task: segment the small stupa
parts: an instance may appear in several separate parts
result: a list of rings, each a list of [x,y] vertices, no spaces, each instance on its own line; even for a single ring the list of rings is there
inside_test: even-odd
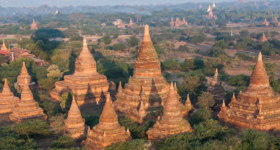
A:
[[[99,120],[99,124],[93,127],[93,129],[88,128],[87,133],[87,138],[83,143],[86,147],[89,150],[103,150],[108,146],[114,143],[124,142],[130,140],[131,140],[130,132],[129,129],[125,130],[125,127],[121,126],[118,122],[118,117],[112,105],[112,101],[110,97],[110,94],[108,94],[106,99],[106,103],[104,107],[101,115]]]
[[[268,40],[265,35],[264,32],[263,34],[259,41],[261,44],[261,42],[265,42],[268,41]]]
[[[130,27],[134,25],[132,19],[130,17],[130,23],[129,21],[128,27]]]
[[[269,24],[269,23],[265,17],[264,23],[263,21],[261,25],[268,26]]]
[[[181,133],[186,132],[192,132],[192,129],[188,121],[184,119],[181,115],[181,109],[179,100],[176,96],[176,93],[173,87],[173,83],[171,83],[168,97],[165,103],[162,117],[161,118],[159,117],[154,126],[151,128],[146,132],[148,136],[148,140],[153,141],[160,139],[162,139],[172,135]]]
[[[75,63],[75,70],[74,74],[70,75],[65,75],[64,77],[64,81],[59,81],[55,83],[55,89],[52,90],[50,94],[52,98],[58,101],[59,101],[59,97],[65,92],[72,92],[75,94],[78,106],[80,106],[86,104],[104,104],[106,99],[105,97],[110,89],[116,89],[112,87],[109,87],[109,83],[106,76],[98,73],[97,70],[96,66],[96,62],[93,57],[91,53],[89,51],[87,45],[86,38],[84,38],[83,41],[83,47],[81,52],[78,58]],[[110,85],[114,86],[114,84]]]
[[[80,139],[84,137],[85,135],[85,128],[86,130],[85,124],[85,120],[86,119],[82,118],[81,113],[79,109],[75,100],[75,98],[73,95],[72,103],[70,109],[68,113],[68,116],[66,120],[64,121],[66,129],[66,134],[70,135],[73,139]]]
[[[188,23],[185,19],[185,17],[183,17],[182,25],[183,24],[188,25]]]
[[[190,100],[189,95],[188,93],[187,97],[187,101],[186,99],[185,105],[183,105],[181,113],[183,117],[184,118],[189,117],[191,112],[193,111],[193,107]]]
[[[171,19],[170,23],[169,23],[172,28],[175,24],[172,16]]]
[[[149,27],[147,24],[145,27],[144,38],[137,57],[134,64],[134,69],[133,76],[129,78],[129,82],[125,85],[123,90],[119,90],[116,96],[117,101],[114,101],[114,106],[116,111],[118,115],[122,115],[127,116],[132,119],[141,124],[143,120],[157,120],[157,113],[162,113],[162,105],[164,104],[167,97],[168,96],[169,86],[167,82],[161,73],[160,61],[159,60],[150,37],[149,31]],[[147,115],[145,118],[142,118],[138,111],[141,101],[143,101]],[[146,94],[145,99],[141,98],[141,92]]]
[[[36,87],[36,86],[35,82],[32,82],[31,77],[28,73],[25,63],[24,61],[23,64],[20,75],[17,77],[17,82],[14,84],[17,84],[22,90],[25,84],[25,81],[26,79],[29,86],[30,89],[35,89]]]
[[[175,26],[178,27],[182,25],[182,23],[179,18],[176,18],[175,22]]]
[[[218,109],[221,107],[225,92],[223,86],[221,85],[221,81],[219,79],[218,70],[216,67],[216,71],[214,76],[211,82],[210,81],[210,86],[208,87],[207,92],[211,93],[212,94],[216,104],[215,108]]]
[[[7,81],[6,77],[5,80],[5,81],[2,92],[0,95],[0,114],[4,114],[11,113],[13,108],[15,107],[16,103],[20,102],[19,101],[19,98],[14,96],[9,87]]]
[[[251,76],[249,85],[244,92],[240,92],[236,99],[234,94],[229,106],[231,108],[228,108],[224,105],[223,105],[219,114],[218,115],[220,122],[233,126],[241,128],[254,128],[258,130],[268,131],[273,130],[280,130],[280,119],[279,115],[280,103],[280,98],[279,94],[274,92],[270,85],[269,78],[267,75],[265,68],[262,61],[262,54],[259,52],[258,61],[253,71]]]
[[[10,53],[10,51],[6,46],[3,38],[3,42],[0,49],[0,53],[1,55],[5,55],[6,53]]]
[[[213,2],[212,7],[215,8],[216,6],[215,1],[213,0]]]
[[[36,25],[35,19],[33,19],[33,23],[31,24],[31,28],[29,29],[34,30],[38,30],[37,23]]]
[[[31,120],[38,119],[45,121],[46,121],[47,117],[43,112],[43,109],[39,107],[39,104],[34,100],[33,95],[28,85],[27,78],[25,80],[25,84],[21,93],[21,99],[12,110],[12,114],[10,114],[10,120],[11,120],[17,123],[20,123]]]

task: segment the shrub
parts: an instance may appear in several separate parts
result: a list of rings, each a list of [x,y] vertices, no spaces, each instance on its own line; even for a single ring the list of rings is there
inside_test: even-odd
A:
[[[102,38],[104,43],[106,44],[106,45],[111,43],[111,39],[109,35],[105,35],[107,36],[103,36],[103,38]]]
[[[215,101],[212,94],[208,92],[205,92],[201,94],[198,96],[198,102],[197,104],[201,107],[199,108],[204,108],[208,110],[208,111],[212,111],[210,107],[213,107],[215,103]]]
[[[216,42],[213,46],[214,47],[218,47],[222,49],[226,49],[227,47],[227,46],[224,41],[225,40],[220,40]]]
[[[248,86],[250,78],[249,76],[243,75],[235,75],[237,76],[233,76],[229,78],[228,84],[232,86]]]
[[[236,42],[236,45],[235,43],[233,48],[236,49],[247,49],[248,48],[246,43],[244,42]]]
[[[179,64],[179,62],[174,60],[175,59],[169,58],[171,59],[167,59],[162,62],[162,68],[165,70],[174,70],[178,68]]]
[[[195,124],[199,124],[201,122],[205,122],[205,121],[210,119],[211,117],[212,119],[212,116],[210,112],[206,109],[202,108],[199,108],[198,111],[197,111],[193,113],[191,118],[189,120],[190,124],[194,125]]]
[[[176,50],[183,52],[189,52],[189,47],[186,45],[182,45]]]
[[[95,115],[92,115],[84,117],[85,119],[85,124],[89,126],[91,127],[89,128],[91,128],[99,123],[99,119],[100,117]]]
[[[116,43],[118,44],[114,44],[113,47],[114,50],[124,50],[126,47],[127,46],[123,43]]]
[[[62,136],[57,140],[52,142],[51,145],[52,148],[68,148],[73,146],[75,142],[74,139],[69,136]]]
[[[151,145],[151,143],[143,139],[137,139],[135,140],[124,142],[113,144],[106,148],[106,150],[144,150],[149,149],[149,148]]]
[[[128,42],[129,46],[133,47],[138,45],[138,44],[140,40],[136,37],[135,36],[131,36]]]

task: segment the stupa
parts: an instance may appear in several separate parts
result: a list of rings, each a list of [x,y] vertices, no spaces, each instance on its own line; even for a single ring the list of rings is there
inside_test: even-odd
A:
[[[254,69],[250,78],[250,82],[248,87],[246,88],[245,92],[240,92],[237,97],[237,100],[234,95],[229,105],[230,107],[228,110],[224,105],[221,109],[220,113],[218,114],[219,120],[223,123],[242,128],[254,128],[258,130],[262,130],[267,131],[276,129],[280,129],[280,95],[274,92],[270,85],[269,78],[266,73],[266,71],[262,61],[262,54],[259,52],[258,61]]]
[[[185,17],[183,17],[182,25],[183,24],[188,25],[188,23],[185,19]]]
[[[33,19],[33,23],[31,24],[31,28],[29,29],[34,30],[38,30],[37,23],[36,25],[35,19]]]
[[[238,0],[237,3],[236,1],[234,5],[236,5],[248,3],[248,1],[246,0]]]
[[[255,1],[255,0],[253,2],[253,6],[258,6],[258,5]]]
[[[144,119],[148,120],[156,119],[159,113],[162,113],[162,105],[165,101],[168,95],[169,86],[164,77],[162,76],[161,71],[160,62],[157,55],[150,37],[149,31],[149,27],[147,24],[145,27],[144,38],[134,65],[134,72],[133,76],[129,78],[129,81],[122,90],[118,90],[116,97],[117,100],[114,103],[115,109],[118,115],[123,115],[127,116],[140,123],[144,121]],[[142,100],[147,114],[144,118],[139,113],[139,106]],[[143,94],[140,93],[145,93],[146,96],[143,99]]]
[[[9,51],[5,44],[4,40],[3,38],[3,42],[1,46],[0,53],[1,55],[5,55],[6,53],[10,53],[10,49]]]
[[[277,18],[276,16],[273,22],[275,26],[280,26],[280,21],[279,23]]]
[[[187,101],[186,99],[185,105],[183,105],[181,112],[182,117],[184,118],[189,117],[192,111],[193,111],[193,107],[190,100],[189,95],[188,93],[187,97]]]
[[[173,87],[173,83],[171,83],[168,97],[165,103],[162,117],[159,117],[154,126],[151,128],[146,132],[148,136],[148,140],[153,141],[165,138],[171,135],[177,134],[185,132],[192,132],[192,129],[188,121],[184,119],[181,115],[181,109],[179,100],[176,96],[176,93]]]
[[[261,42],[265,42],[268,41],[268,40],[265,35],[264,32],[263,34],[259,41],[261,44]]]
[[[133,26],[133,22],[131,18],[130,19],[130,23],[129,21],[128,27],[129,27]]]
[[[213,0],[213,2],[212,7],[215,8],[216,6],[215,1]]]
[[[173,17],[171,17],[171,19],[170,23],[169,23],[171,27],[173,27],[175,23],[174,22]]]
[[[93,127],[93,129],[88,128],[87,133],[87,138],[83,143],[86,147],[89,150],[103,150],[108,146],[114,143],[123,142],[128,141],[126,140],[131,140],[129,129],[125,130],[125,127],[121,126],[118,122],[118,117],[112,105],[112,101],[110,97],[110,93],[107,96],[106,102],[99,120],[99,124]]]
[[[38,119],[45,121],[46,121],[47,117],[43,112],[43,109],[39,107],[39,104],[34,100],[33,95],[28,85],[27,78],[25,80],[25,84],[21,93],[21,99],[15,106],[12,110],[12,114],[10,114],[10,120],[11,120],[17,123],[20,123],[31,120]]]
[[[22,90],[25,85],[25,81],[26,79],[29,86],[30,89],[35,89],[36,87],[36,86],[35,82],[32,82],[31,77],[28,73],[25,63],[24,61],[23,64],[20,75],[17,77],[17,82],[14,84],[17,84]]]
[[[13,108],[15,107],[16,103],[20,102],[19,101],[19,98],[14,96],[9,87],[7,81],[7,79],[5,79],[5,81],[2,92],[0,95],[0,114],[4,114],[11,113]]]
[[[66,129],[66,134],[70,135],[73,139],[80,139],[84,137],[85,135],[85,128],[86,130],[85,124],[85,120],[86,119],[82,118],[81,113],[79,109],[75,100],[75,98],[73,95],[72,103],[70,109],[68,113],[68,116],[66,120],[64,121]]]
[[[266,17],[264,21],[261,25],[268,26],[269,25],[269,21],[268,23]]]
[[[202,5],[200,3],[199,8],[200,9],[202,9]]]
[[[182,24],[182,22],[178,19],[180,18],[176,18],[175,25],[177,27],[181,26]]]
[[[78,58],[75,63],[75,70],[74,74],[70,75],[65,75],[64,77],[64,81],[59,81],[55,83],[55,89],[52,90],[50,94],[52,98],[58,101],[59,101],[59,97],[65,92],[71,92],[71,91],[75,94],[78,106],[84,105],[85,104],[94,103],[98,104],[101,103],[105,103],[105,95],[107,95],[109,88],[109,82],[107,81],[107,77],[98,73],[96,67],[96,62],[93,57],[91,53],[89,52],[86,40],[84,37],[83,42],[83,47],[81,52]],[[113,89],[115,88],[111,88],[109,89]]]
[[[218,109],[221,107],[223,99],[224,99],[224,93],[225,93],[224,89],[221,84],[221,80],[220,82],[218,75],[218,70],[216,67],[216,71],[214,76],[211,82],[210,81],[210,86],[208,87],[207,92],[211,93],[212,94],[216,104],[215,108]]]
[[[118,28],[126,29],[125,25],[120,18],[120,23],[118,24]]]

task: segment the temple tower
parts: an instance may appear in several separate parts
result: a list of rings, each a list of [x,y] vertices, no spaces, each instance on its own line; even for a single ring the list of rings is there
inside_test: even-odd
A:
[[[20,75],[17,77],[17,82],[14,84],[16,84],[21,88],[19,89],[23,89],[23,88],[25,85],[25,81],[26,79],[29,86],[30,89],[35,89],[36,87],[36,86],[35,82],[32,82],[31,77],[28,73],[25,63],[24,61],[23,64]]]
[[[59,81],[55,83],[55,89],[52,90],[50,94],[52,98],[58,101],[59,101],[59,97],[65,92],[72,92],[75,94],[78,106],[80,106],[86,104],[100,104],[100,103],[104,104],[105,102],[105,95],[107,95],[108,91],[111,91],[108,89],[116,89],[114,88],[109,88],[109,83],[106,76],[103,75],[98,73],[96,69],[96,62],[93,57],[91,53],[89,51],[87,45],[86,38],[84,38],[83,41],[83,47],[81,52],[78,58],[75,63],[75,70],[74,74],[70,75],[65,75],[64,77],[64,81]],[[110,84],[113,86],[116,84]],[[114,91],[111,92],[114,93]]]
[[[8,49],[5,44],[4,39],[3,40],[3,44],[2,42],[1,50],[8,50]]]
[[[171,135],[177,134],[185,132],[192,132],[192,129],[188,121],[184,119],[181,115],[181,111],[179,99],[176,97],[176,93],[173,87],[173,83],[171,83],[169,92],[168,97],[165,103],[162,117],[158,120],[154,126],[147,131],[148,136],[148,140],[153,141],[165,138]]]
[[[268,26],[269,25],[269,21],[268,23],[266,17],[264,21],[261,25]]]
[[[68,116],[66,120],[64,121],[66,129],[66,134],[70,135],[73,139],[80,139],[84,137],[85,135],[85,120],[86,119],[82,118],[81,113],[79,109],[75,100],[75,98],[73,95],[72,103],[70,109],[68,113]]]
[[[114,143],[123,142],[128,141],[126,140],[131,140],[131,138],[129,130],[125,130],[125,127],[121,126],[118,122],[118,117],[112,105],[112,101],[110,97],[110,94],[108,94],[106,99],[106,103],[104,107],[101,115],[99,120],[99,124],[93,127],[93,129],[88,128],[87,133],[87,138],[83,143],[86,147],[89,150],[103,150],[108,146]]]
[[[0,114],[3,114],[12,113],[12,110],[19,101],[19,98],[14,96],[9,87],[7,81],[6,77],[5,80],[5,81],[3,89],[1,94],[0,95]]]
[[[172,28],[175,24],[172,16],[171,19],[170,23],[169,23]]]
[[[230,108],[223,107],[218,115],[220,121],[223,123],[242,128],[254,128],[258,130],[262,130],[267,131],[280,129],[280,101],[279,94],[275,93],[271,87],[270,88],[269,78],[266,73],[265,68],[262,61],[262,54],[259,52],[258,61],[253,71],[251,76],[249,85],[244,92],[240,92],[237,97],[237,100],[234,96],[229,104]]]
[[[265,42],[268,41],[268,40],[265,35],[264,32],[263,34],[259,41],[261,44],[261,42]]]
[[[25,81],[25,84],[21,93],[21,99],[12,110],[12,114],[10,115],[10,119],[15,122],[18,123],[20,123],[31,120],[38,119],[45,121],[46,121],[47,117],[43,112],[43,109],[39,107],[39,105],[33,98],[33,94],[30,89],[28,85],[27,78]]]
[[[34,30],[38,30],[37,23],[36,25],[35,19],[33,19],[33,23],[31,24],[31,28],[29,29]]]
[[[129,78],[129,82],[125,86],[124,90],[118,91],[116,96],[117,100],[113,103],[116,111],[119,115],[123,115],[127,116],[140,123],[142,119],[138,111],[139,110],[140,100],[143,101],[143,104],[147,113],[145,120],[152,120],[157,118],[157,114],[162,112],[162,107],[167,97],[169,89],[169,86],[164,77],[162,76],[161,71],[160,62],[151,40],[149,32],[149,26],[146,24],[143,41],[137,57],[134,64],[134,71],[133,76]],[[144,91],[146,95],[145,99],[141,99],[141,90],[145,90]]]

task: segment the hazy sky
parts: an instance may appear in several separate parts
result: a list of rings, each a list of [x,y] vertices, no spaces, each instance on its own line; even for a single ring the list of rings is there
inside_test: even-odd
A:
[[[92,6],[105,5],[121,5],[124,3],[123,2],[127,5],[141,5],[160,4],[164,4],[168,3],[173,4],[180,3],[193,2],[197,3],[202,2],[207,2],[212,3],[212,0],[0,0],[0,6],[4,7],[9,6],[14,6],[19,7],[23,6],[24,7],[36,6],[40,6],[46,4],[50,6],[65,6],[74,5],[72,6],[81,5],[88,5]],[[235,1],[237,0],[215,0],[215,2],[226,2]],[[248,0],[251,1],[253,0]]]

